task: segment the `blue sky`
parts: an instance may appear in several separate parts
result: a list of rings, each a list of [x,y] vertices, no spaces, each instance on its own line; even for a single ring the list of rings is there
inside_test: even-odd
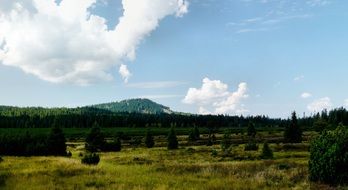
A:
[[[38,70],[35,64],[32,70],[26,70],[22,63],[15,64],[11,59],[4,59],[0,65],[0,104],[5,105],[58,107],[65,106],[73,107],[139,97],[145,97],[168,106],[177,111],[196,113],[214,113],[254,115],[261,114],[277,117],[288,117],[292,111],[311,113],[325,108],[329,109],[342,106],[348,106],[348,88],[344,88],[347,82],[348,58],[348,13],[346,9],[348,2],[333,0],[192,0],[185,4],[187,10],[178,16],[178,8],[160,18],[157,26],[143,34],[139,42],[135,44],[135,56],[128,58],[116,58],[122,62],[102,69],[108,69],[107,74],[100,75],[102,80],[89,73],[83,76],[83,82],[88,75],[88,83],[75,83],[79,78],[75,77],[60,81],[56,74],[64,71],[59,70],[51,75],[45,74],[46,70]],[[119,22],[119,17],[123,16],[122,0],[103,0],[88,8],[91,14],[105,18],[108,30],[112,30]],[[73,60],[64,48],[58,48],[59,54],[46,53],[58,60],[64,55],[64,60]],[[126,78],[119,75],[118,64],[126,65],[130,73]],[[31,52],[29,57],[36,61],[43,60],[36,57],[37,53]],[[85,46],[75,50],[80,53],[89,48]],[[57,50],[54,43],[46,46]],[[51,61],[44,64],[61,64]],[[5,33],[3,39],[12,37]],[[138,23],[133,27],[143,27]],[[4,15],[7,11],[0,8]],[[89,61],[88,55],[83,61]],[[151,14],[157,10],[149,10]],[[11,30],[21,30],[16,27]],[[127,78],[128,82],[123,81]]]

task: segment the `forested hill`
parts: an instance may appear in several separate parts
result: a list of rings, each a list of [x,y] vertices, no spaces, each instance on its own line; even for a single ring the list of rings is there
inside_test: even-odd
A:
[[[154,114],[160,114],[165,113],[169,114],[174,113],[170,108],[157,103],[152,101],[148,99],[128,99],[130,100],[125,100],[118,102],[107,103],[94,105],[88,107],[90,107],[104,110],[119,113],[117,112],[129,113],[133,113]]]

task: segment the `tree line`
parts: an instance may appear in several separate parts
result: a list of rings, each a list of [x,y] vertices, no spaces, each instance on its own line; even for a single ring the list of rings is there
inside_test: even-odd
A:
[[[0,106],[0,128],[48,128],[54,126],[59,126],[65,128],[91,128],[94,123],[98,123],[102,128],[117,127],[159,127],[168,128],[172,126],[179,127],[190,127],[197,126],[212,129],[221,127],[225,128],[234,127],[246,128],[250,122],[258,128],[264,127],[283,128],[291,124],[291,118],[286,119],[274,118],[270,118],[266,116],[246,116],[210,115],[176,114],[153,114],[131,113],[116,113],[101,109],[88,107],[80,108],[24,108]],[[339,108],[329,111],[324,110],[320,113],[313,114],[312,116],[298,118],[298,124],[304,129],[309,129],[322,130],[321,128],[327,126],[333,128],[339,124],[348,125],[348,111],[344,108]]]

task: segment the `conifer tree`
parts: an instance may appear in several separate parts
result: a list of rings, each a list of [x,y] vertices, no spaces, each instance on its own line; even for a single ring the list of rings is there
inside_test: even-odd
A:
[[[59,155],[65,155],[67,154],[66,149],[66,140],[63,132],[61,128],[56,125],[54,125],[51,130],[49,135],[47,139],[47,150],[49,155],[54,155],[58,156]]]
[[[150,130],[147,130],[145,137],[145,144],[147,148],[151,148],[153,147],[155,143],[154,144],[154,139],[152,135]]]
[[[299,126],[298,123],[297,119],[296,112],[293,112],[292,115],[290,126],[289,124],[285,129],[284,134],[284,138],[285,142],[294,143],[298,143],[302,142],[302,131]]]
[[[174,127],[171,127],[171,128],[168,135],[167,139],[168,143],[167,147],[169,150],[174,149],[178,149],[178,141],[176,135],[176,133]]]

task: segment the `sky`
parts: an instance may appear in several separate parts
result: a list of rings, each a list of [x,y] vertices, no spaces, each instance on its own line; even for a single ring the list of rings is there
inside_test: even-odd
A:
[[[204,114],[263,115],[286,118],[294,111],[302,115],[310,115],[317,111],[342,107],[348,107],[348,88],[344,88],[348,81],[346,75],[348,68],[348,1],[334,0],[73,0],[0,0],[0,105],[58,107],[74,107],[122,100],[132,98],[148,98],[171,108],[176,111]]]

